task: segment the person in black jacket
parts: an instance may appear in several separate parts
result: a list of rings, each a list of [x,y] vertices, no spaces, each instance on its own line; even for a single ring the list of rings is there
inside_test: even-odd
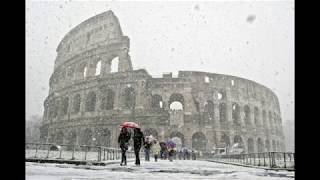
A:
[[[136,161],[135,162],[136,165],[140,165],[139,152],[141,148],[141,146],[145,144],[144,137],[143,133],[140,128],[135,128],[134,130],[134,134],[133,138],[134,142],[134,149]]]
[[[121,161],[120,165],[122,166],[123,165],[127,165],[126,152],[128,150],[128,146],[130,138],[131,138],[131,134],[130,133],[126,127],[123,127],[121,130],[120,134],[118,138],[118,143],[119,143],[122,154]]]

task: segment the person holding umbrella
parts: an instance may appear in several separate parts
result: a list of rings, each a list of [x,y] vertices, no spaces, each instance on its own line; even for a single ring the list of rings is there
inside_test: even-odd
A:
[[[126,152],[128,150],[128,146],[130,138],[131,138],[131,134],[130,133],[126,127],[122,127],[121,131],[118,138],[118,143],[119,143],[122,154],[120,166],[125,165],[127,165]]]
[[[134,134],[133,138],[134,142],[134,147],[135,157],[136,159],[135,164],[139,166],[140,164],[139,152],[141,148],[141,146],[145,144],[144,136],[143,133],[140,128],[134,128]]]

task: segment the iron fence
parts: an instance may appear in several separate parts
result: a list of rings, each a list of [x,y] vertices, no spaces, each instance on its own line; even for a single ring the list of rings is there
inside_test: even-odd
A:
[[[276,168],[293,169],[294,171],[295,163],[295,154],[290,152],[265,152],[261,153],[257,153],[241,154],[219,155],[215,155],[210,158],[211,159],[215,161],[222,162],[228,162],[247,165],[260,166],[268,167],[276,169]]]
[[[99,146],[77,145],[72,145],[62,144],[60,145],[48,143],[44,144],[45,143],[25,143],[25,157],[28,158],[51,159],[75,160],[92,161],[99,161],[116,160],[121,159],[121,149]],[[127,159],[134,158],[134,151],[127,151]]]

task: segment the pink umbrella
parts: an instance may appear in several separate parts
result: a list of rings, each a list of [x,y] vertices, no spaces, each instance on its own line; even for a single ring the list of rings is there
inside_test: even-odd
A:
[[[140,128],[138,124],[134,122],[125,122],[124,123],[123,122],[121,126],[123,127],[132,128]]]

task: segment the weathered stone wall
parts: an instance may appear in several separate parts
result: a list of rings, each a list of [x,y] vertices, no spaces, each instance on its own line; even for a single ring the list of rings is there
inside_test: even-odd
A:
[[[241,78],[227,75],[190,71],[180,71],[177,78],[167,75],[162,78],[154,78],[143,69],[133,71],[129,54],[129,38],[123,35],[117,18],[109,11],[91,18],[70,31],[62,41],[57,49],[58,55],[56,60],[54,72],[50,79],[50,89],[49,94],[44,103],[45,110],[41,130],[41,137],[43,142],[50,142],[70,144],[81,144],[100,145],[117,147],[117,139],[121,123],[125,121],[134,121],[139,123],[146,134],[152,134],[162,141],[176,136],[181,139],[182,145],[204,151],[210,151],[214,148],[229,147],[238,141],[249,152],[276,150],[285,150],[280,108],[277,97],[271,90],[255,82]],[[118,72],[111,72],[111,63],[115,57],[119,57]],[[174,102],[179,102],[183,105],[181,110],[173,110],[169,105]],[[89,34],[90,38],[87,44],[80,43],[82,38]],[[111,41],[110,35],[105,37],[105,31],[111,31],[114,35]],[[110,26],[104,26],[111,22],[115,28],[109,30]]]

